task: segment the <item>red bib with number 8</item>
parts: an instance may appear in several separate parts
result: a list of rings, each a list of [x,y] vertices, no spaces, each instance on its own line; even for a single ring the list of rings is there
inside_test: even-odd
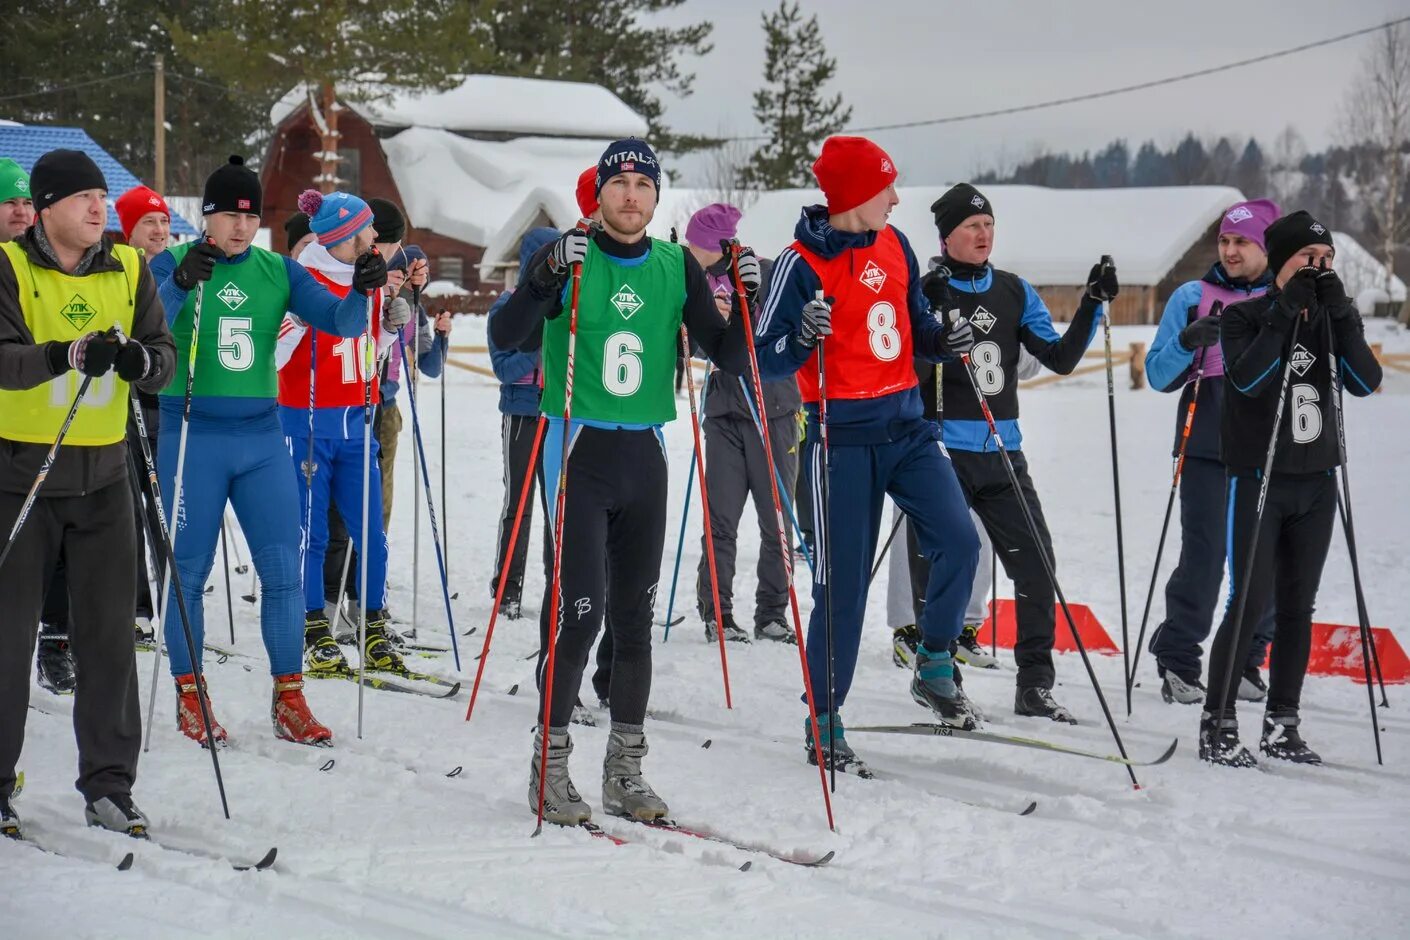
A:
[[[824,295],[832,298],[832,334],[825,339],[828,399],[863,399],[883,397],[916,386],[909,306],[909,271],[905,252],[893,229],[887,225],[869,248],[846,251],[831,259],[822,258],[797,241],[791,246],[819,277]],[[816,351],[796,375],[804,402],[819,401]]]

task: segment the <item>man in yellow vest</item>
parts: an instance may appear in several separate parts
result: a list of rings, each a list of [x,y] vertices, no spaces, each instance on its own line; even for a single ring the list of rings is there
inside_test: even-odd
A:
[[[125,439],[131,385],[155,393],[172,378],[176,354],[152,276],[135,250],[105,238],[106,183],[97,165],[79,150],[55,150],[39,158],[30,175],[37,220],[20,238],[0,245],[0,532],[8,537],[85,376],[92,380],[54,462],[0,572],[0,594],[7,612],[0,624],[0,834],[20,838],[20,822],[10,801],[23,740],[29,689],[26,677],[46,582],[61,550],[66,557],[71,597],[70,634],[77,667],[74,725],[79,754],[78,790],[85,796],[87,823],[134,835],[144,835],[148,822],[130,799],[141,735],[132,620],[137,553]],[[133,340],[121,346],[111,332],[115,323]]]

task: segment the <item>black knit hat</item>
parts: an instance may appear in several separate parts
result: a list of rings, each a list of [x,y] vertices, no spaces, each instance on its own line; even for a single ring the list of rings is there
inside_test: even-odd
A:
[[[376,232],[376,241],[384,243],[393,243],[402,241],[405,237],[406,227],[405,217],[399,207],[389,200],[378,198],[371,198],[366,201],[373,212],[373,226]]]
[[[304,212],[296,212],[285,221],[284,226],[287,242],[286,251],[292,251],[296,244],[305,237],[312,234],[309,217]]]
[[[30,176],[30,188],[36,213],[73,194],[91,189],[107,190],[105,178],[96,163],[85,152],[69,149],[56,149],[41,156],[35,163]]]
[[[992,203],[974,187],[967,183],[961,183],[952,187],[931,205],[931,210],[934,214],[935,221],[942,243],[947,239],[951,232],[970,217],[981,214],[995,215]]]
[[[1301,249],[1313,244],[1333,245],[1331,231],[1304,210],[1297,210],[1275,221],[1266,230],[1265,235],[1270,272],[1276,277],[1288,260]]]
[[[262,192],[258,176],[244,165],[244,157],[232,154],[228,163],[213,172],[206,181],[203,198],[203,214],[230,212],[260,214],[262,206]]]

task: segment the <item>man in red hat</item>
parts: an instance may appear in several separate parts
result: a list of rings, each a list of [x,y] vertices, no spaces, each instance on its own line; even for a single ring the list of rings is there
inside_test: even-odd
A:
[[[170,237],[171,213],[162,196],[143,184],[127,191],[115,201],[114,205],[124,237],[129,245],[139,250],[146,258],[153,258],[167,247]]]
[[[895,164],[881,148],[863,137],[829,137],[812,169],[828,204],[805,207],[795,229],[796,241],[776,259],[769,293],[756,324],[761,371],[770,379],[796,372],[808,420],[807,458],[810,462],[818,552],[807,655],[823,759],[842,771],[869,773],[845,741],[839,714],[853,677],[884,497],[889,494],[914,525],[920,550],[932,564],[910,694],[945,724],[972,729],[974,720],[954,680],[950,646],[959,634],[977,561],[978,541],[963,495],[934,423],[926,421],[912,358],[948,362],[974,344],[968,323],[945,324],[925,297],[915,255],[906,237],[886,222],[897,202]],[[831,671],[824,639],[830,601],[833,641]],[[819,404],[826,404],[828,448],[821,446]],[[825,473],[829,501],[822,500]]]

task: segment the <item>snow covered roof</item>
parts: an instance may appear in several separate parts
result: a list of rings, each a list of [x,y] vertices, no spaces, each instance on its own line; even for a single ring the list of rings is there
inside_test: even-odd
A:
[[[612,139],[646,134],[647,122],[612,92],[596,84],[488,75],[470,75],[458,86],[444,92],[421,93],[389,86],[367,86],[377,100],[347,101],[340,98],[340,102],[379,128],[434,128],[462,132]],[[284,96],[271,110],[271,123],[277,126],[309,100],[307,87],[300,84]]]
[[[987,185],[981,188],[996,208],[995,265],[1018,274],[1036,285],[1082,284],[1091,265],[1105,253],[1114,256],[1123,285],[1155,286],[1217,219],[1221,211],[1244,197],[1236,188],[1215,186],[1096,189],[1055,189],[1022,185]],[[813,188],[764,192],[745,212],[739,227],[740,240],[770,257],[791,243],[801,207],[825,201]],[[938,237],[929,206],[950,184],[898,187],[900,202],[891,215],[890,223],[907,235],[923,267],[926,257],[939,252]]]
[[[1407,285],[1399,276],[1388,276],[1383,263],[1368,250],[1345,232],[1333,232],[1333,244],[1335,249],[1334,266],[1341,278],[1349,296],[1357,299],[1368,291],[1384,292],[1388,300],[1395,303],[1404,303],[1407,298]]]

